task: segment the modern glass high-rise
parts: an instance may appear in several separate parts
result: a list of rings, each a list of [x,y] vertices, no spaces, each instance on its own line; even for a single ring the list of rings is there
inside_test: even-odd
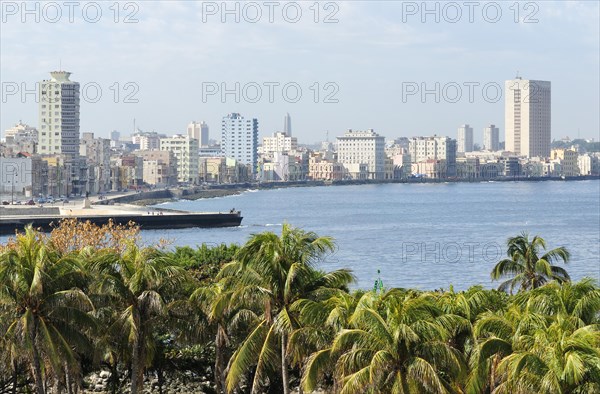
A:
[[[80,83],[69,80],[71,72],[61,71],[52,71],[50,80],[44,80],[39,83],[39,106],[38,153],[52,155],[64,154],[67,159],[73,160],[79,157],[80,133]]]
[[[483,149],[489,151],[499,151],[499,130],[496,126],[492,124],[484,128],[483,137]]]
[[[287,136],[291,137],[292,135],[292,130],[291,117],[289,113],[286,113],[286,115],[284,118],[284,125],[283,132],[288,135]]]
[[[473,128],[466,124],[462,125],[458,128],[457,135],[457,152],[473,152]]]
[[[535,157],[549,157],[551,148],[551,81],[527,80],[518,77],[505,82],[505,132],[506,150],[520,156]]]
[[[225,157],[234,159],[240,163],[250,167],[250,172],[257,173],[258,157],[258,120],[254,118],[245,119],[240,113],[230,113],[222,118],[221,149]]]

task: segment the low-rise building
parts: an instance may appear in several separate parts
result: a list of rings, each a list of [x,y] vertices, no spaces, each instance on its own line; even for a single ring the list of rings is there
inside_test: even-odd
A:
[[[343,180],[345,171],[344,166],[340,163],[334,160],[325,158],[321,152],[310,156],[309,163],[308,178],[312,180],[335,181]]]
[[[551,160],[559,160],[561,167],[560,176],[567,176],[571,177],[580,175],[579,171],[578,162],[578,154],[575,150],[569,149],[555,149],[551,151]]]

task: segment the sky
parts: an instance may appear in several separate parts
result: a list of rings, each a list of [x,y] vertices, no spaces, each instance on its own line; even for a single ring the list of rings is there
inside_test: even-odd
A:
[[[2,20],[0,33],[1,131],[20,121],[38,126],[38,110],[34,91],[37,81],[49,78],[49,71],[61,69],[72,72],[71,80],[81,82],[81,132],[93,131],[96,136],[108,137],[113,129],[125,136],[132,132],[134,122],[140,129],[168,134],[183,133],[191,120],[208,122],[211,138],[219,140],[221,117],[232,112],[258,118],[261,137],[283,129],[284,114],[291,114],[293,133],[301,143],[314,143],[343,134],[348,129],[372,129],[388,138],[438,134],[454,137],[460,124],[469,124],[475,129],[475,142],[482,143],[483,128],[492,123],[500,127],[502,141],[504,130],[504,81],[518,75],[525,79],[547,80],[552,82],[552,138],[600,138],[600,60],[599,1],[478,2],[310,1],[288,2],[166,2],[156,1],[40,2],[2,1]]]

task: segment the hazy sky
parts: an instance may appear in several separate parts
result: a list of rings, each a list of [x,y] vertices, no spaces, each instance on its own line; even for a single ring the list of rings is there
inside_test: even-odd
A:
[[[189,120],[203,120],[209,123],[211,138],[220,138],[220,118],[231,111],[259,119],[261,136],[283,129],[283,116],[289,111],[293,120],[293,132],[303,144],[324,140],[327,129],[331,139],[349,129],[372,129],[387,137],[441,134],[455,137],[457,127],[466,122],[475,128],[475,141],[481,143],[483,127],[491,123],[498,125],[504,138],[504,97],[497,97],[496,87],[515,76],[552,81],[552,138],[572,137],[599,138],[600,10],[597,1],[565,2],[427,2],[428,14],[423,9],[423,2],[295,2],[227,2],[231,14],[224,13],[222,2],[111,2],[30,2],[26,14],[21,1],[3,1],[0,45],[2,93],[1,127],[2,131],[20,120],[38,126],[37,106],[34,95],[10,94],[16,88],[33,90],[37,81],[48,78],[51,70],[61,69],[73,72],[71,79],[82,84],[81,129],[106,137],[115,129],[126,135],[132,131],[134,117],[140,129],[170,134],[184,132]],[[236,82],[240,85],[238,104],[234,94],[208,94],[224,87],[235,92]],[[422,87],[432,92],[421,98]],[[440,85],[436,103],[436,83]],[[303,93],[296,97],[298,87]]]

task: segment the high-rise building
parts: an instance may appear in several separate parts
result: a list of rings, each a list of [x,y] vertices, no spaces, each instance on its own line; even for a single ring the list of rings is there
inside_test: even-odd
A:
[[[209,145],[209,128],[207,124],[203,121],[199,123],[195,121],[188,124],[187,131],[188,135],[192,138],[197,139],[200,147],[205,147]]]
[[[384,179],[385,175],[385,137],[379,135],[371,129],[364,131],[354,131],[350,129],[342,137],[337,137],[338,151],[338,160],[347,170],[352,177],[360,179],[361,166],[366,165],[366,179]]]
[[[292,130],[291,117],[289,113],[286,113],[286,115],[284,118],[284,125],[283,132],[289,136],[290,138],[292,135]]]
[[[230,113],[222,118],[221,148],[225,157],[234,159],[238,162],[250,167],[251,173],[256,173],[258,162],[258,120],[255,118],[245,118],[238,113]]]
[[[551,148],[551,81],[527,80],[518,77],[505,82],[505,134],[506,150],[519,156],[536,157],[549,157]]]
[[[62,71],[52,71],[51,79],[40,82],[39,118],[40,126],[38,130],[38,153],[51,155],[62,154],[69,160],[75,160],[79,157],[80,121],[80,83],[69,80],[70,72]]]
[[[116,130],[113,130],[111,133],[111,141],[115,141],[115,142],[120,140],[120,132]]]
[[[457,152],[473,152],[473,128],[467,124],[463,124],[458,128],[457,137]]]
[[[490,151],[499,151],[499,130],[496,126],[492,124],[485,128],[484,127],[483,140],[483,149]]]
[[[197,140],[186,135],[175,135],[171,138],[160,138],[160,150],[173,152],[177,163],[177,173],[179,182],[192,183],[197,183],[199,178],[199,169],[198,142]]]

